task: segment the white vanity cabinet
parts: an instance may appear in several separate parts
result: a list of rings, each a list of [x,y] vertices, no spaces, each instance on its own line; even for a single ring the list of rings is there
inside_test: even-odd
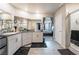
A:
[[[7,38],[7,47],[8,53],[7,51],[8,55],[11,55],[15,53],[21,46],[21,34],[17,34],[9,36]]]
[[[22,33],[18,33],[13,35],[7,36],[7,54],[10,55],[14,54],[19,48],[25,45],[27,45],[33,42],[43,42],[43,32],[24,32]]]
[[[43,42],[43,33],[41,32],[33,32],[33,38],[32,42]]]
[[[26,33],[22,33],[22,44],[23,46],[28,44],[32,43],[32,38],[33,40],[32,36],[33,36],[32,32],[24,32]]]

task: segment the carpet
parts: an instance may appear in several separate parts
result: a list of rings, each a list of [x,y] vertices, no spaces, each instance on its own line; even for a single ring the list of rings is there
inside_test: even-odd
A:
[[[46,48],[47,47],[46,43],[32,43],[31,48]]]
[[[15,55],[27,55],[29,51],[30,47],[22,47],[18,49],[14,54]]]
[[[59,51],[61,55],[77,55],[75,54],[71,51],[68,49],[58,49],[58,51]]]

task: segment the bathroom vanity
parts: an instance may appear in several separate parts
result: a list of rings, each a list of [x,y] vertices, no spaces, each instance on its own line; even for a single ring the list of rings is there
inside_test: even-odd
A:
[[[43,33],[42,32],[38,32],[29,31],[25,32],[14,32],[1,34],[6,37],[7,41],[7,43],[6,41],[7,45],[6,52],[7,50],[6,54],[11,55],[12,55],[21,47],[27,45],[25,46],[30,45],[31,47],[31,43],[35,42],[33,43],[43,42]]]
[[[0,37],[4,36],[6,40],[5,42],[0,44],[0,46],[4,46],[4,43],[6,43],[6,47],[5,47],[1,49],[0,48],[0,53],[2,56],[4,52],[9,55],[13,55],[19,48],[23,46],[30,45],[31,47],[31,43],[43,42],[43,32],[41,32],[42,28],[42,21],[38,19],[34,20],[35,19],[29,19],[17,16],[14,16],[3,11],[2,12],[0,15],[1,16],[0,19],[0,30],[1,34],[0,32]],[[4,39],[0,39],[1,41],[0,42],[4,41]],[[6,17],[4,16],[3,15],[3,14],[7,16]]]

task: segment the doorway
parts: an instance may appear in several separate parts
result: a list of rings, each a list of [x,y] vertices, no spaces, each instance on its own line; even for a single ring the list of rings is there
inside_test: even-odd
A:
[[[44,28],[43,32],[44,36],[53,36],[53,32],[54,26],[53,21],[53,17],[44,17],[43,21],[44,27]]]
[[[76,49],[74,50],[78,50],[79,52],[79,10],[77,10],[73,12],[69,15],[70,17],[70,47],[72,47]],[[76,46],[77,48],[75,48]],[[73,45],[74,45],[74,46],[73,47]]]
[[[67,15],[66,20],[66,47],[70,49],[70,50],[76,54],[79,54],[78,50],[79,52],[79,10],[76,10],[72,12]]]

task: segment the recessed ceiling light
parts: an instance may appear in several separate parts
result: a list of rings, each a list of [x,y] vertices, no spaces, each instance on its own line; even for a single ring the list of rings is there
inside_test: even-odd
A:
[[[23,9],[26,11],[28,11],[28,8]]]

